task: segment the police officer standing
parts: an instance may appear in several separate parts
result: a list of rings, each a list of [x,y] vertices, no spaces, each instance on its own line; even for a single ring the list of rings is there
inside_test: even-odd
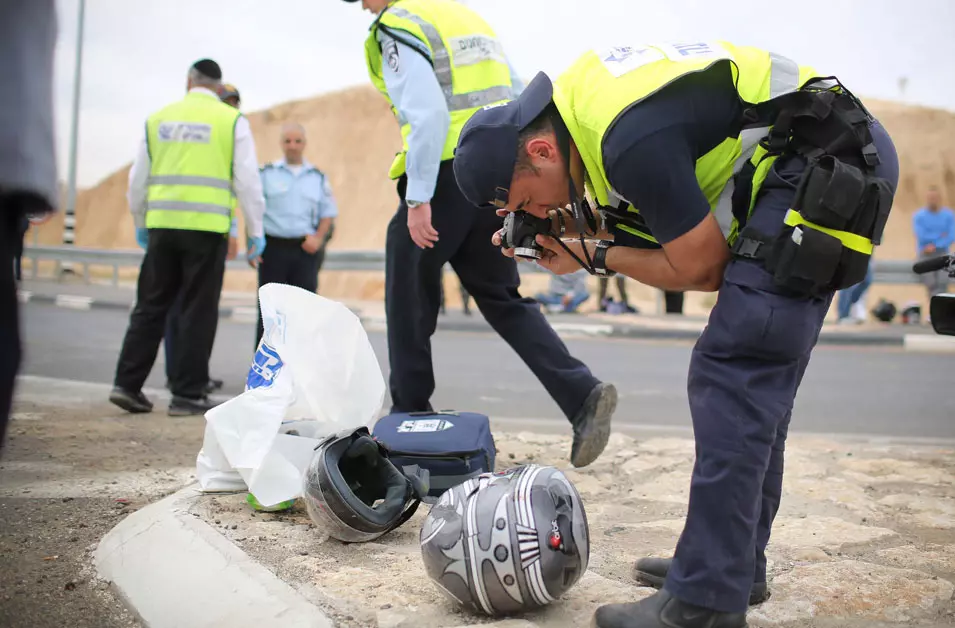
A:
[[[137,299],[118,361],[110,401],[130,413],[151,412],[153,405],[140,390],[153,367],[170,307],[181,292],[183,301],[170,384],[173,396],[168,413],[174,416],[202,414],[214,406],[205,390],[209,382],[208,365],[214,339],[230,229],[234,191],[246,217],[247,257],[254,264],[266,246],[261,227],[264,208],[253,137],[247,119],[234,108],[221,102],[217,94],[222,74],[217,62],[203,58],[188,70],[186,97],[148,117],[144,138],[129,175],[128,199],[137,229],[137,240],[146,252],[139,275]]]
[[[167,322],[164,337],[164,343],[167,378],[166,388],[170,388],[171,377],[174,361],[173,349],[176,345],[182,308],[183,296],[181,292],[175,302],[173,308],[167,316]],[[236,259],[237,254],[238,225],[235,211],[237,207],[237,200],[233,194],[231,222],[227,250],[226,260]],[[233,84],[222,84],[217,91],[221,101],[237,109],[240,107],[240,94]],[[206,387],[206,393],[211,393],[221,388],[224,384],[223,380],[210,377],[209,383]]]
[[[389,174],[398,180],[399,208],[389,224],[386,239],[386,308],[392,412],[428,411],[435,385],[430,344],[440,306],[442,265],[449,262],[489,323],[513,348],[543,384],[573,426],[571,461],[577,467],[593,463],[606,446],[618,395],[613,385],[599,382],[585,365],[572,356],[533,301],[519,296],[519,273],[514,261],[503,257],[488,241],[501,224],[500,218],[479,210],[463,197],[453,177],[453,152],[463,124],[481,107],[503,103],[512,98],[517,82],[494,31],[477,13],[453,0],[362,0],[362,7],[377,15],[364,48],[371,81],[393,107],[400,124],[404,145]]]
[[[784,450],[794,399],[835,290],[862,280],[889,213],[898,179],[898,157],[887,133],[843,86],[777,54],[720,42],[610,48],[585,53],[554,84],[541,72],[515,102],[475,113],[462,132],[454,164],[458,182],[470,201],[505,212],[524,211],[550,220],[550,234],[535,236],[544,253],[539,264],[560,275],[585,267],[600,277],[622,274],[661,290],[719,291],[718,300],[691,357],[687,388],[696,444],[687,518],[672,560],[642,559],[634,566],[637,579],[663,590],[639,602],[599,607],[592,624],[600,628],[738,628],[746,625],[746,606],[768,598],[765,550],[781,495]],[[581,200],[585,189],[600,209],[593,213]]]
[[[334,219],[339,214],[327,177],[303,156],[306,145],[306,134],[301,124],[287,121],[282,128],[279,141],[285,158],[265,165],[260,172],[266,205],[264,224],[267,246],[258,268],[258,287],[271,283],[284,283],[316,293],[318,286],[318,275]],[[264,333],[262,317],[259,309],[256,340],[256,348]]]

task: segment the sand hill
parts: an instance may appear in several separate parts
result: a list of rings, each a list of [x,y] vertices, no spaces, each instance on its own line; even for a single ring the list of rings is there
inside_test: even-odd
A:
[[[387,169],[400,144],[399,130],[384,100],[369,86],[361,86],[248,114],[261,163],[281,157],[277,136],[284,121],[293,120],[304,124],[308,137],[307,157],[329,176],[341,211],[331,249],[383,249],[386,227],[397,203],[394,183],[386,177]],[[871,111],[882,121],[895,140],[901,161],[901,181],[884,242],[876,255],[883,259],[911,259],[914,249],[910,215],[921,205],[928,185],[940,185],[949,204],[955,203],[955,113],[878,101],[868,101]],[[133,228],[125,200],[128,165],[79,195],[77,203],[76,244],[80,247],[135,248]],[[382,279],[374,274],[323,273],[321,292],[337,298],[380,298]],[[62,228],[62,215],[40,228],[40,243],[59,244]],[[230,273],[226,288],[247,289],[255,285],[250,273]],[[921,291],[904,289],[905,294],[894,298],[921,299]]]

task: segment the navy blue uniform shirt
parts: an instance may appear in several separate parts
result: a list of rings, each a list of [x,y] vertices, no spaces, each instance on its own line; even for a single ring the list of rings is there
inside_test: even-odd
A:
[[[728,64],[720,63],[703,72],[685,75],[624,113],[607,132],[602,145],[605,172],[613,189],[639,209],[653,235],[661,244],[674,240],[697,226],[710,211],[710,206],[697,181],[695,173],[696,161],[737,131],[743,106],[735,89]],[[620,244],[645,247],[648,241],[615,228],[615,241]]]

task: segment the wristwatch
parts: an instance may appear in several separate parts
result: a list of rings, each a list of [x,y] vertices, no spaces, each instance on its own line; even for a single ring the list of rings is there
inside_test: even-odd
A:
[[[603,277],[612,277],[616,275],[616,272],[607,268],[606,263],[606,259],[607,251],[614,246],[614,242],[607,240],[601,240],[597,242],[593,257],[593,268],[596,275]]]
[[[409,209],[412,209],[424,204],[424,202],[409,200],[411,199],[406,199],[406,204]]]

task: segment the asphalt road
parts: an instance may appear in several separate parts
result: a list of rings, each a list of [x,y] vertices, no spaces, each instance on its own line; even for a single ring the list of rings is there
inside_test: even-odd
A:
[[[955,438],[955,355],[915,353],[894,349],[825,347],[817,347],[797,399],[792,431],[900,438]],[[501,339],[494,334],[439,332],[432,341],[437,385],[433,406],[483,412],[494,417],[553,420],[562,414],[527,367]],[[599,378],[616,383],[621,397],[614,424],[626,431],[640,429],[689,430],[690,424],[685,392],[690,343],[577,338],[566,341],[572,353],[587,363]],[[25,360],[22,373],[102,383],[111,382],[128,315],[119,311],[82,311],[28,303],[22,309],[25,332]],[[225,380],[225,393],[241,393],[253,348],[253,324],[221,320],[211,365],[212,375]],[[368,335],[387,378],[387,349],[384,334],[373,331]],[[161,389],[165,381],[162,350],[147,386]]]

